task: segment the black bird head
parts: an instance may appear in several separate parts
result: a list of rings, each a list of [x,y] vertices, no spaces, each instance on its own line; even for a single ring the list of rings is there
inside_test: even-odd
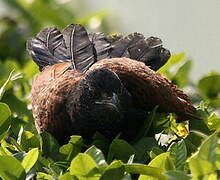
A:
[[[119,78],[117,74],[107,69],[96,69],[98,70],[88,71],[86,74],[84,80],[80,81],[76,89],[68,100],[72,99],[67,106],[71,120],[78,125],[73,128],[76,133],[77,131],[81,132],[82,136],[88,137],[93,135],[97,131],[98,131],[108,138],[114,138],[120,131],[121,126],[123,117],[126,109],[131,105],[131,97],[124,87]]]
[[[122,90],[123,86],[117,74],[109,70],[105,69],[100,69],[88,73],[83,83],[86,83],[88,88],[88,92],[92,98],[93,101],[91,103],[96,112],[99,109],[107,109],[109,112],[114,113],[119,113],[120,111],[120,97],[122,94]]]

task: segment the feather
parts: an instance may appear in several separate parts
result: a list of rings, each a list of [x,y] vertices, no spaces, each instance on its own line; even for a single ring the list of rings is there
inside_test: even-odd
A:
[[[34,38],[27,42],[27,48],[29,52],[33,59],[39,67],[41,71],[42,69],[42,68],[46,66],[55,64],[61,62],[60,60],[55,57],[54,56],[48,49],[42,41],[38,39]]]
[[[139,33],[134,33],[115,41],[112,44],[112,49],[110,53],[111,57],[126,57],[139,61],[143,62],[152,69],[155,70],[159,69],[160,67],[166,63],[170,56],[170,52],[162,47],[162,43],[161,39],[155,37],[151,37],[147,39],[141,34]]]
[[[84,71],[90,67],[95,61],[94,52],[92,44],[89,39],[88,35],[84,27],[78,24],[72,24],[65,28],[62,34],[58,29],[54,28],[46,28],[39,33],[38,33],[36,37],[28,41],[27,48],[30,54],[36,63],[40,67],[41,71],[44,66],[52,65],[63,62],[72,62],[73,68],[80,71]]]
[[[36,63],[40,68],[41,69],[46,66],[56,64],[62,62],[68,62],[68,60],[65,56],[66,52],[66,48],[62,54],[59,49],[64,40],[62,35],[58,29],[54,28],[46,28],[39,33],[38,33],[36,37],[28,41],[27,46],[27,48],[30,54]]]
[[[111,45],[107,38],[104,34],[105,33],[90,33],[89,36],[90,40],[93,44],[95,52],[96,52],[97,60],[101,60],[107,58],[109,58],[109,50],[111,49]]]
[[[131,34],[112,43],[112,49],[110,53],[110,54],[112,58],[117,57],[130,57],[130,55],[128,51],[128,48],[135,45],[138,41],[144,38],[144,36],[142,34],[138,33],[133,33],[135,34]]]
[[[78,24],[72,24],[70,25],[64,29],[62,33],[65,41],[65,43],[67,50],[67,55],[68,59],[70,59],[73,65],[73,68],[77,70],[84,71],[88,69],[95,61],[94,53],[92,44],[84,27]]]

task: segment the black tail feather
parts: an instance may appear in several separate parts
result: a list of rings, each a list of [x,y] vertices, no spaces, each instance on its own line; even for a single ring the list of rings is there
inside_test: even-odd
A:
[[[161,39],[155,37],[151,37],[147,39],[141,34],[137,33],[134,33],[120,39],[112,44],[112,49],[110,53],[111,58],[112,57],[127,57],[139,61],[143,62],[153,70],[157,70],[166,63],[170,56],[170,52],[162,47],[162,43]]]
[[[133,59],[139,61],[143,62],[153,70],[157,70],[166,63],[170,56],[170,52],[162,47],[162,43],[161,39],[155,37],[151,37],[147,39],[140,33],[134,33],[124,37],[117,35],[111,36],[107,36],[102,33],[93,33],[87,34],[87,33],[84,27],[78,24],[71,24],[64,29],[61,33],[58,29],[54,28],[47,28],[42,31],[34,38],[28,41],[27,48],[29,52],[33,59],[40,68],[41,69],[46,66],[51,65],[62,62],[72,62],[74,69],[81,71],[86,71],[91,65],[97,61],[107,58],[125,57]]]
[[[73,68],[81,71],[85,71],[89,67],[95,62],[95,59],[93,50],[93,46],[89,39],[88,35],[84,27],[78,24],[72,24],[66,27],[62,33],[55,28],[47,28],[42,31],[34,38],[28,41],[27,48],[30,54],[38,66],[39,66],[41,70],[44,66],[51,65],[62,62],[72,62]]]
[[[110,57],[109,52],[110,48],[111,50],[111,45],[109,41],[106,36],[102,33],[90,33],[89,36],[90,40],[93,44],[95,51],[97,60],[101,60],[107,58],[109,58]]]

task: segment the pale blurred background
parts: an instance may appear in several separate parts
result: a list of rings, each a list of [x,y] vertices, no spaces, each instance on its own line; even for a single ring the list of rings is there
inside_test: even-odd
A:
[[[123,0],[77,0],[73,1],[69,0],[47,0],[51,7],[53,7],[54,14],[64,7],[68,9],[74,16],[74,18],[69,17],[65,19],[67,15],[59,12],[56,17],[52,14],[54,21],[46,21],[36,28],[35,32],[42,27],[50,25],[57,25],[63,27],[68,23],[81,22],[89,27],[93,31],[118,32],[123,34],[127,34],[133,32],[140,32],[148,36],[156,36],[162,38],[165,47],[167,47],[173,53],[185,52],[187,56],[193,60],[193,67],[191,76],[194,81],[211,71],[220,72],[220,59],[219,55],[220,49],[220,0],[186,0],[182,1],[178,0]],[[6,15],[16,17],[19,10],[12,10],[16,7],[15,2],[23,7],[28,8],[35,0],[18,0],[13,2],[13,0],[1,0],[0,7],[0,15]],[[33,11],[32,17],[41,15],[43,20],[48,14],[43,15],[43,11],[47,11],[47,7],[43,10],[30,10]],[[56,18],[63,22],[56,22]],[[19,11],[25,16],[25,12]],[[86,18],[90,18],[89,22]]]
[[[164,42],[164,46],[171,50],[172,53],[185,52],[187,56],[194,60],[194,65],[192,71],[192,78],[195,80],[212,70],[215,71],[220,72],[220,0],[183,0],[185,1],[177,0],[122,0],[110,0],[106,1],[96,0],[83,0],[84,4],[90,12],[98,11],[103,9],[108,11],[116,26],[113,30],[125,33],[136,32],[141,32],[150,37],[151,35],[160,37]]]

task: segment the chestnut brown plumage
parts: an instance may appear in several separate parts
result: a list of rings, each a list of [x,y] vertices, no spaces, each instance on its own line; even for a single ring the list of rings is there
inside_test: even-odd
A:
[[[89,139],[97,131],[111,139],[120,133],[123,138],[130,140],[136,135],[147,115],[147,111],[151,110],[158,105],[160,111],[177,113],[179,120],[187,120],[194,117],[195,108],[191,105],[187,96],[167,79],[160,74],[154,71],[158,69],[167,61],[170,56],[169,50],[163,49],[161,39],[153,37],[147,39],[142,35],[138,33],[131,34],[126,37],[116,36],[107,36],[101,33],[93,33],[87,34],[86,30],[80,25],[75,24],[67,27],[62,33],[55,28],[48,28],[39,33],[36,37],[29,41],[27,45],[28,50],[34,60],[42,71],[36,78],[33,83],[32,90],[32,104],[35,121],[36,126],[39,132],[47,131],[54,135],[60,143],[66,142],[70,135],[77,134]]]

